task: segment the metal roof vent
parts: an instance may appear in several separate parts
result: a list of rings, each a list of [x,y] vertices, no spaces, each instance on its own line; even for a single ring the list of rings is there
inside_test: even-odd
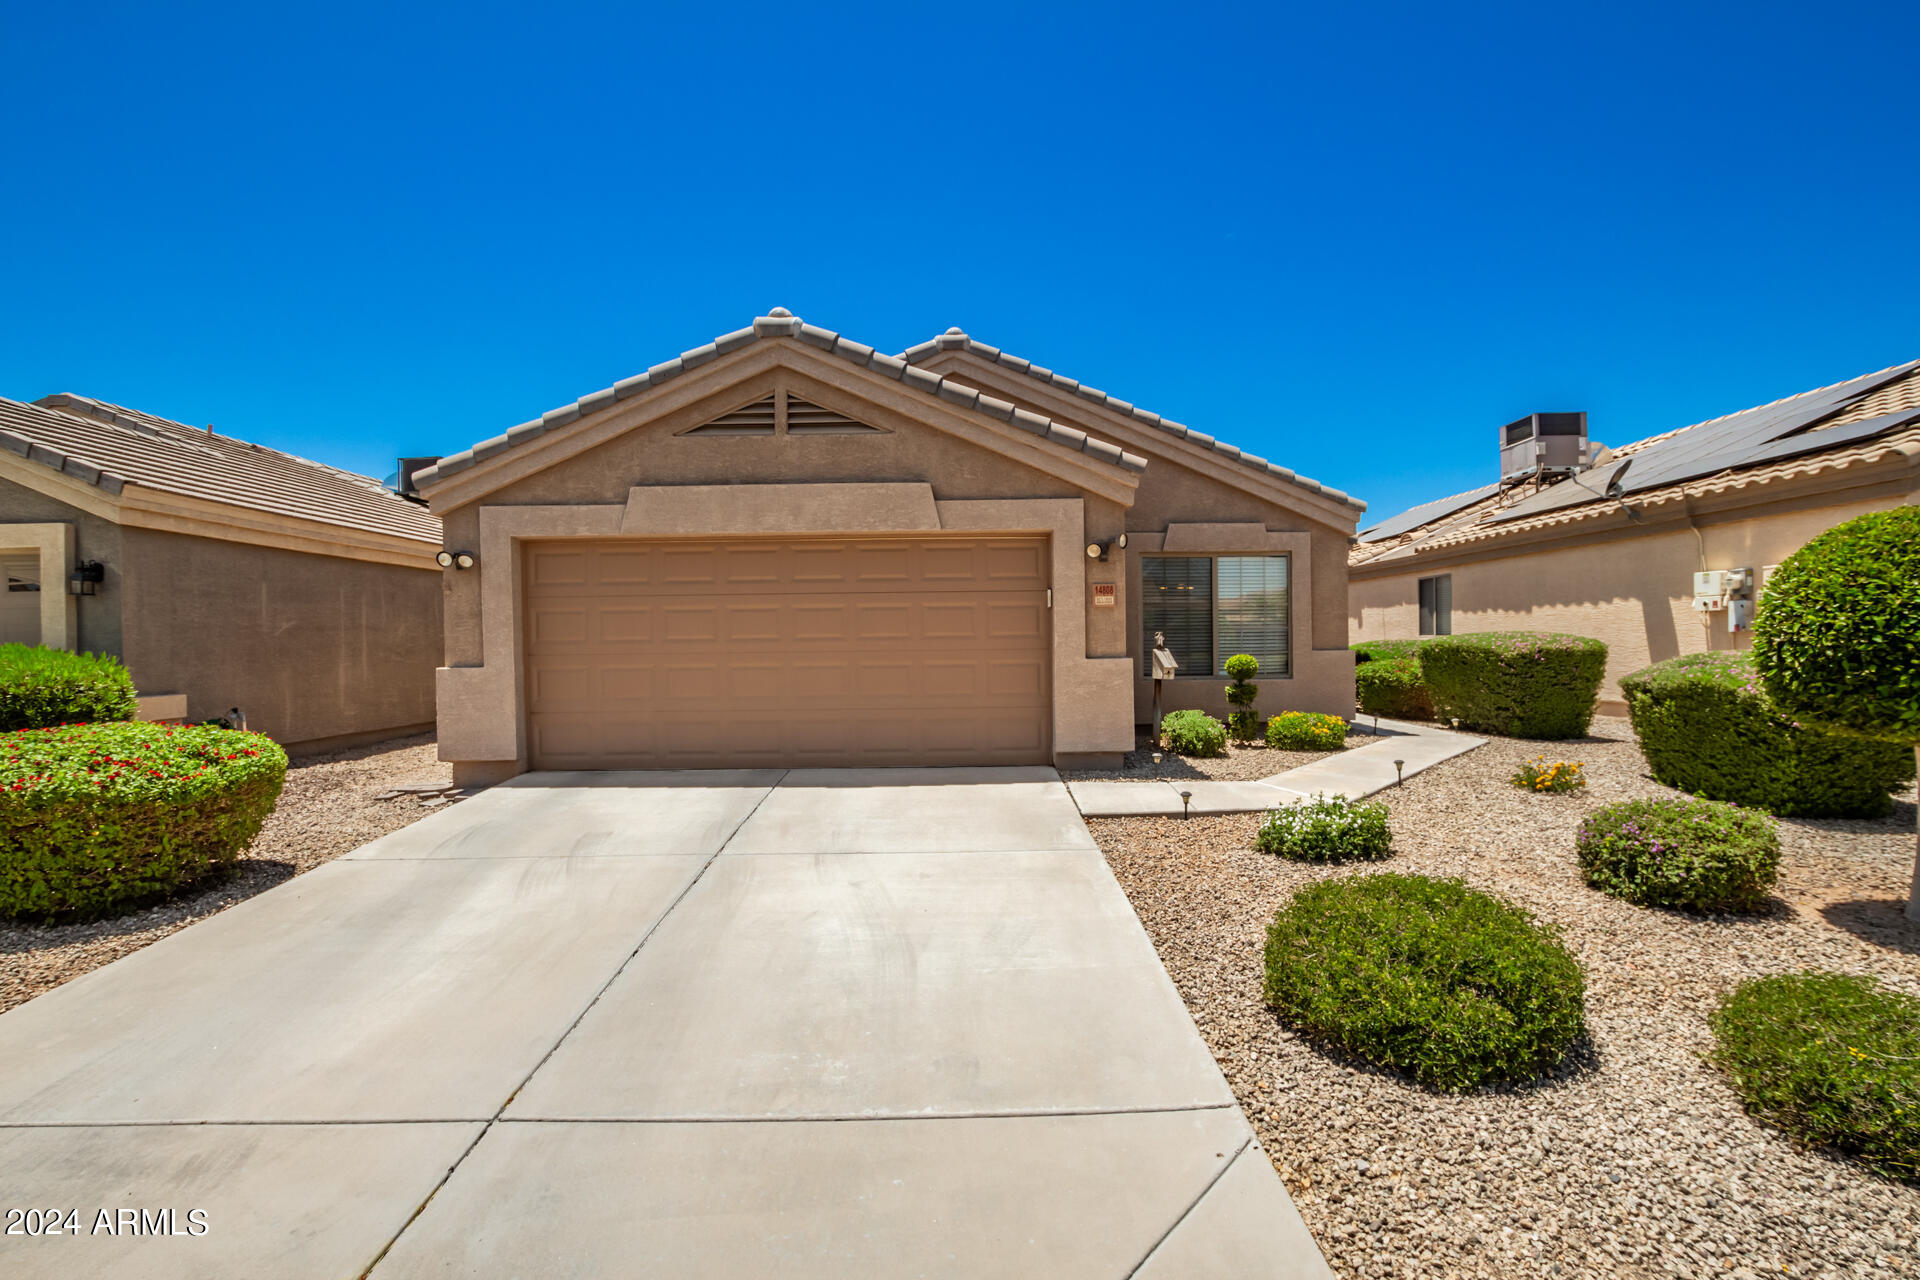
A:
[[[1500,427],[1500,483],[1503,488],[1527,481],[1562,477],[1583,471],[1591,465],[1586,412],[1554,412],[1532,414]]]

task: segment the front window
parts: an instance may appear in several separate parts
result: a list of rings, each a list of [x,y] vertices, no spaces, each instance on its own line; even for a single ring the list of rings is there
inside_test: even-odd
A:
[[[1290,584],[1288,556],[1267,556],[1149,556],[1142,559],[1143,674],[1150,676],[1154,633],[1162,632],[1183,676],[1224,675],[1223,664],[1232,655],[1247,652],[1259,660],[1262,677],[1290,677]]]
[[[1451,583],[1450,574],[1418,579],[1420,635],[1451,635]]]

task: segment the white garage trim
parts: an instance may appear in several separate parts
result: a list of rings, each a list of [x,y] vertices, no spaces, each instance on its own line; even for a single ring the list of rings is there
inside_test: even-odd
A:
[[[76,527],[70,523],[0,524],[0,552],[31,554],[37,558],[40,577],[40,644],[48,648],[74,650],[78,645],[77,600],[67,591],[67,576],[76,559]]]

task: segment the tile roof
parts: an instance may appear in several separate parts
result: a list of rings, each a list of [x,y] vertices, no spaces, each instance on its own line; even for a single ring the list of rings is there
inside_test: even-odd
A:
[[[267,512],[436,544],[441,540],[440,521],[419,504],[400,497],[371,478],[141,412],[76,395],[57,394],[29,403],[0,398],[0,447],[116,496],[131,485]]]
[[[1059,445],[1134,472],[1144,471],[1146,460],[1079,431],[957,383],[912,367],[908,362],[803,321],[778,306],[746,328],[739,329],[606,388],[591,393],[463,451],[443,457],[436,466],[415,473],[415,484],[426,487],[561,427],[761,340],[794,339],[967,410],[981,413]]]
[[[1628,486],[1623,500],[1636,511],[1696,496],[1731,491],[1777,480],[1841,470],[1903,453],[1920,457],[1920,360],[1645,438],[1613,451],[1611,459],[1582,478],[1563,481],[1516,501],[1509,495],[1480,491],[1421,505],[1372,527],[1384,534],[1368,541],[1369,529],[1349,554],[1350,566],[1408,558],[1419,552],[1464,546],[1557,525],[1566,525],[1614,513],[1620,505],[1604,495],[1604,480],[1629,459],[1655,460],[1655,467],[1641,466],[1642,483]],[[1428,507],[1439,509],[1424,523],[1405,523]]]
[[[900,358],[914,365],[944,351],[961,350],[1091,402],[1269,476],[1364,512],[1367,504],[1344,493],[1219,440],[1031,362],[971,338],[956,326],[937,337],[907,350]]]

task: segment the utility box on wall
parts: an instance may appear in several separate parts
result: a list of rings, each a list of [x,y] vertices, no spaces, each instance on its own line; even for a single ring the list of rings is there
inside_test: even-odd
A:
[[[1750,629],[1753,612],[1753,572],[1749,567],[1727,570],[1706,570],[1695,572],[1693,580],[1693,608],[1700,613],[1724,612],[1727,616],[1729,633]]]

